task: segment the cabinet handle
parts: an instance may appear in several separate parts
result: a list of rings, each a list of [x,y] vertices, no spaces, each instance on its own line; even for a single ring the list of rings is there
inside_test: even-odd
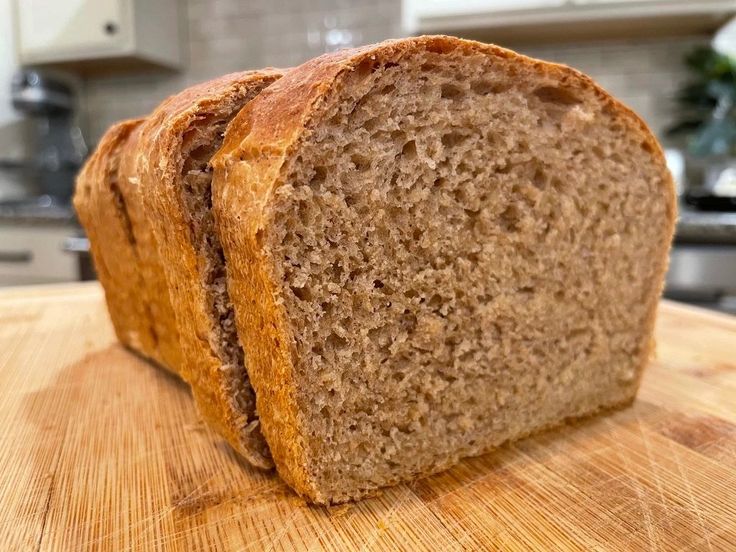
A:
[[[28,250],[24,251],[0,251],[0,262],[11,263],[28,263],[32,261],[33,257],[33,253]]]
[[[70,253],[84,253],[89,252],[90,247],[89,245],[89,241],[87,238],[79,237],[69,237],[64,240],[62,247],[63,251]]]

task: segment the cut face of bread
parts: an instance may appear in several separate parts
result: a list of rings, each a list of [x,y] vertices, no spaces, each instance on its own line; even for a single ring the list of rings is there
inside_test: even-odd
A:
[[[158,249],[165,269],[183,351],[183,376],[191,384],[198,407],[204,418],[255,466],[272,467],[268,448],[260,432],[253,391],[250,385],[235,325],[233,311],[226,285],[226,269],[211,207],[211,180],[210,159],[220,146],[227,124],[244,105],[281,75],[277,70],[266,70],[232,74],[188,89],[164,102],[148,119],[141,130],[141,139],[138,145],[138,171],[145,209],[157,237]]]
[[[292,71],[249,104],[230,126],[224,146],[215,159],[214,202],[228,266],[230,288],[263,430],[280,474],[300,493],[318,503],[336,503],[362,496],[382,486],[440,470],[463,458],[572,418],[632,402],[652,347],[653,324],[674,223],[674,193],[660,148],[642,121],[580,73],[566,67],[536,61],[496,47],[445,37],[422,37],[323,56]]]
[[[159,344],[159,336],[154,324],[150,306],[144,299],[145,279],[140,271],[139,244],[134,231],[130,213],[131,208],[123,191],[126,186],[120,180],[128,177],[121,172],[121,156],[142,120],[129,120],[117,124],[110,128],[78,177],[74,202],[75,208],[90,240],[91,250],[99,279],[104,288],[111,318],[118,338],[125,345],[162,365],[166,365]]]

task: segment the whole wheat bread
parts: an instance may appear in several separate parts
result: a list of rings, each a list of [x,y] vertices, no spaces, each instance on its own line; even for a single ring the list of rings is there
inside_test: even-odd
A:
[[[211,172],[208,161],[219,147],[228,122],[249,101],[281,75],[277,69],[230,74],[189,88],[167,100],[152,113],[141,127],[137,149],[139,182],[144,210],[157,238],[158,250],[165,272],[183,354],[183,376],[190,383],[199,410],[207,421],[253,464],[260,467],[272,466],[267,446],[261,434],[255,408],[255,398],[245,369],[242,349],[239,343],[225,281],[226,269],[211,209]]]
[[[337,503],[363,496],[382,486],[442,470],[459,459],[575,417],[631,403],[652,348],[653,324],[675,218],[674,189],[659,146],[643,122],[584,75],[567,67],[537,61],[497,47],[446,37],[419,37],[325,55],[294,69],[250,102],[228,127],[223,147],[214,159],[213,203],[226,260],[229,287],[263,432],[280,475],[302,495],[317,503]]]
[[[178,371],[178,338],[161,337],[168,331],[154,320],[157,315],[156,306],[150,302],[150,285],[142,268],[145,263],[146,240],[150,238],[150,232],[141,229],[140,210],[131,182],[131,164],[142,119],[119,122],[108,130],[78,176],[74,199],[74,206],[90,240],[91,251],[98,277],[104,288],[109,311],[118,339],[126,346],[172,371]]]

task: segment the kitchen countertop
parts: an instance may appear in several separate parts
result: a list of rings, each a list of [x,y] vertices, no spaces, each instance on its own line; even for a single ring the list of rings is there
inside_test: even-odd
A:
[[[380,496],[338,508],[308,507],[272,473],[251,468],[200,422],[186,385],[116,345],[99,286],[94,283],[0,290],[0,540],[7,550],[237,549],[242,550],[388,550],[535,549],[616,550],[733,550],[736,534],[736,319],[663,300],[657,326],[658,354],[646,373],[635,405],[607,416],[576,422],[466,461],[442,474],[385,490]]]
[[[727,243],[736,244],[736,212],[718,212],[698,211],[682,205],[679,208],[676,236],[677,241],[696,243]]]
[[[70,205],[52,205],[48,206],[26,205],[8,205],[0,204],[0,223],[5,224],[36,224],[77,225],[75,212]]]

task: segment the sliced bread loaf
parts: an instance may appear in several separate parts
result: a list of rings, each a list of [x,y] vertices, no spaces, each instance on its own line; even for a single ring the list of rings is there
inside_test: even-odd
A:
[[[145,275],[140,271],[141,261],[140,255],[141,237],[140,232],[135,231],[131,212],[136,207],[130,205],[130,195],[128,173],[121,169],[121,159],[125,154],[130,158],[131,145],[135,140],[134,136],[142,121],[138,119],[120,122],[109,129],[78,176],[74,199],[74,206],[90,240],[91,251],[99,279],[105,291],[109,312],[117,335],[121,343],[165,367],[176,368],[171,359],[161,347],[160,329],[156,327],[151,305],[147,300]]]
[[[226,284],[226,269],[211,209],[211,181],[210,158],[220,146],[227,124],[238,111],[262,90],[281,75],[276,69],[231,74],[190,88],[170,98],[154,111],[142,126],[138,146],[138,176],[144,210],[157,239],[159,253],[166,275],[184,358],[182,375],[191,385],[198,408],[205,419],[254,465],[261,467],[272,466],[267,446],[261,434],[255,408],[255,399],[245,367]]]
[[[675,219],[674,188],[660,148],[645,124],[588,78],[567,67],[537,61],[494,46],[445,37],[419,37],[325,55],[294,69],[248,104],[229,126],[223,147],[214,159],[213,202],[227,265],[229,286],[263,431],[280,474],[301,494],[318,503],[337,503],[367,495],[379,487],[444,469],[458,460],[572,418],[631,403],[652,348],[653,325]]]

